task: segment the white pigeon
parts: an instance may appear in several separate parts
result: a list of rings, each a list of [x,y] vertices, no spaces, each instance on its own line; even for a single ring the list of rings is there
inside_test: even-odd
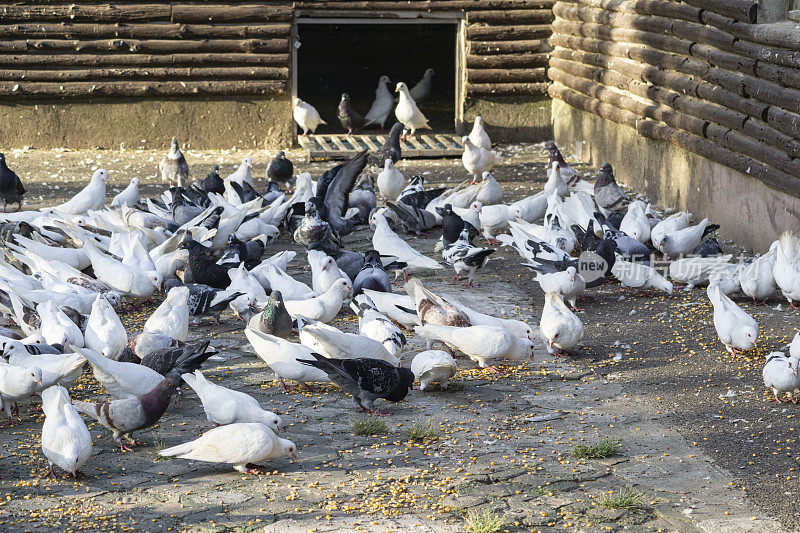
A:
[[[482,206],[478,209],[480,224],[480,229],[484,237],[491,242],[496,240],[494,234],[509,227],[509,221],[515,220],[516,216],[515,212],[510,206],[503,204],[494,204],[496,205]]]
[[[254,276],[262,285],[262,287],[269,288],[270,286],[268,279],[263,275],[269,266],[273,266],[280,271],[285,271],[288,266],[288,263],[293,260],[296,255],[295,251],[285,251],[279,252],[268,258],[263,260],[260,264],[250,270],[250,274]],[[307,289],[311,289],[306,286]]]
[[[500,318],[482,313],[470,308],[451,295],[447,295],[442,298],[467,315],[471,325],[482,325],[499,327],[507,330],[517,337],[527,338],[532,339],[532,330],[530,326],[523,321],[514,319]]]
[[[186,373],[180,377],[198,394],[208,420],[220,426],[237,423],[258,423],[266,425],[276,432],[280,431],[282,422],[280,417],[274,413],[263,409],[255,398],[243,392],[230,389],[213,383],[207,380],[199,369],[192,374]]]
[[[732,354],[737,354],[737,350],[747,351],[756,348],[759,331],[759,326],[755,319],[744,311],[728,297],[722,293],[718,286],[708,286],[707,293],[714,309],[713,320],[719,339]]]
[[[741,292],[740,273],[740,265],[728,264],[714,269],[709,275],[708,281],[710,285],[717,285],[723,294],[730,296]]]
[[[480,230],[481,226],[480,219],[480,215],[479,211],[483,206],[482,202],[474,201],[466,209],[454,207],[453,212],[460,216],[462,220],[471,224],[475,229]]]
[[[795,334],[795,335],[792,341],[789,346],[789,354],[794,358],[800,360],[800,332]]]
[[[111,396],[118,399],[131,398],[143,395],[149,392],[159,383],[164,380],[164,376],[152,369],[141,364],[115,361],[91,350],[83,349],[73,346],[73,350],[87,359],[92,367],[94,376],[105,388],[107,393]]]
[[[540,330],[547,343],[548,352],[558,355],[562,355],[578,344],[583,335],[583,326],[580,320],[565,304],[558,293],[547,293],[545,297],[545,301],[540,320]]]
[[[102,294],[98,294],[91,309],[84,334],[84,345],[89,349],[113,357],[125,348],[128,342],[126,330],[117,314]]]
[[[473,146],[487,150],[490,150],[492,145],[490,138],[484,128],[482,117],[479,115],[475,117],[473,127],[468,137]]]
[[[778,397],[781,392],[787,393],[788,400],[795,404],[797,400],[794,396],[794,391],[800,388],[800,376],[798,372],[800,364],[798,359],[777,351],[772,352],[768,355],[764,366],[762,372],[763,381],[765,386],[772,390],[773,396],[772,401],[779,402],[783,401]]]
[[[408,329],[421,324],[416,311],[416,306],[414,300],[406,294],[389,293],[377,291],[369,289],[364,289],[363,292],[374,304],[378,311],[392,320],[397,322]]]
[[[396,86],[396,90],[399,94],[399,100],[395,109],[395,115],[398,121],[402,123],[406,129],[410,131],[410,135],[412,138],[417,129],[431,129],[425,116],[419,109],[411,96],[407,85],[403,82],[399,82]]]
[[[313,359],[312,350],[304,345],[288,341],[279,337],[267,334],[248,327],[244,329],[245,335],[252,346],[256,355],[265,362],[280,380],[284,389],[289,390],[284,380],[292,380],[304,384],[311,382],[327,382],[331,380],[326,373],[320,369],[299,363],[297,359]]]
[[[544,186],[543,191],[548,191],[551,195],[554,191],[559,198],[564,198],[568,192],[568,187],[561,175],[561,165],[559,161],[553,161],[547,172],[548,179]]]
[[[391,159],[387,157],[384,168],[377,174],[376,182],[380,195],[384,198],[388,200],[394,201],[404,189],[406,185],[406,180],[400,170],[396,168]]]
[[[299,331],[300,342],[315,352],[334,359],[349,359],[361,357],[383,360],[395,366],[399,365],[399,359],[387,351],[381,342],[360,334],[355,334],[343,332],[336,328],[322,323],[311,323],[302,325]]]
[[[67,387],[74,383],[82,375],[83,369],[86,363],[86,359],[78,353],[73,354],[52,354],[30,355],[23,359],[15,356],[9,357],[9,363],[28,368],[37,368],[41,370],[42,385],[39,390],[55,385],[59,385]]]
[[[497,153],[490,149],[486,149],[473,145],[468,136],[463,136],[462,141],[464,150],[462,154],[462,163],[467,172],[473,176],[473,181],[477,182],[484,172],[491,171],[495,164],[497,159]]]
[[[324,294],[338,279],[345,279],[350,281],[348,276],[340,270],[334,259],[322,251],[316,250],[308,250],[307,254],[308,262],[311,267],[312,281],[312,288],[316,294]]]
[[[557,293],[562,296],[563,300],[569,303],[572,308],[577,310],[577,297],[586,290],[586,284],[584,278],[577,271],[576,267],[570,266],[564,271],[560,271],[548,273],[537,273],[536,280],[545,294],[550,293]]]
[[[522,220],[526,222],[534,222],[544,217],[548,205],[547,200],[550,191],[541,191],[541,192],[514,202],[510,206],[518,220]]]
[[[793,308],[800,307],[796,304],[800,299],[800,239],[794,234],[787,231],[780,236],[777,251],[776,260],[773,270],[774,279],[776,284]]]
[[[68,201],[52,208],[53,211],[73,215],[78,215],[83,214],[90,210],[99,210],[103,208],[105,204],[106,194],[106,181],[108,178],[108,172],[104,169],[98,169],[93,174],[88,184]]]
[[[482,172],[481,188],[476,197],[476,201],[481,203],[483,205],[491,205],[500,203],[503,199],[503,192],[501,186],[489,171]]]
[[[772,245],[769,252],[755,259],[751,263],[741,265],[738,270],[739,282],[743,293],[753,299],[755,303],[762,299],[765,302],[775,293],[776,287],[773,271],[777,258],[778,251],[776,245]]]
[[[708,218],[704,218],[698,225],[690,226],[680,230],[669,232],[662,237],[657,249],[666,255],[675,256],[686,255],[692,253],[702,240],[706,233],[706,229],[708,225]]]
[[[0,402],[8,418],[10,425],[13,425],[12,418],[12,414],[18,412],[16,401],[26,397],[39,390],[42,385],[42,372],[40,368],[36,367],[20,367],[8,364],[0,359]]]
[[[249,308],[258,306],[259,302],[266,302],[268,297],[266,291],[257,278],[246,270],[242,262],[238,268],[228,270],[228,274],[231,281],[230,285],[226,289],[224,293],[217,293],[215,300],[237,292],[242,294],[229,303],[229,305],[237,317],[241,318]],[[213,305],[213,301],[208,305]]]
[[[142,271],[141,269],[124,264],[103,253],[88,240],[84,240],[83,247],[92,262],[93,270],[98,280],[105,282],[120,293],[131,297],[143,299],[152,296],[156,290],[161,288],[162,276],[155,270]]]
[[[124,206],[132,207],[139,203],[140,198],[139,189],[139,185],[140,181],[139,178],[133,177],[128,186],[115,196],[112,200],[111,207]]]
[[[424,391],[432,383],[439,383],[442,389],[447,389],[450,379],[455,376],[457,369],[456,363],[454,359],[449,353],[439,350],[427,350],[421,352],[414,356],[411,365],[411,370],[420,382],[420,390]]]
[[[617,257],[611,271],[614,276],[619,280],[622,285],[628,288],[643,291],[650,289],[656,289],[672,295],[673,284],[662,276],[656,269],[645,264],[629,262]]]
[[[70,344],[76,345],[80,347],[84,346],[84,336],[80,329],[64,312],[59,309],[55,303],[51,301],[36,305],[36,311],[40,318],[40,330],[46,341],[49,345],[60,344],[66,346]]]
[[[189,309],[187,304],[190,292],[188,287],[182,286],[178,286],[169,290],[165,299],[146,321],[143,328],[143,332],[148,332],[162,334],[175,339],[181,342],[185,342],[188,335],[189,315]]]
[[[303,300],[309,298],[313,298],[315,294],[312,288],[288,275],[275,264],[271,263],[265,265],[261,265],[252,271],[253,275],[264,285],[265,280],[267,286],[273,291],[279,291],[285,300]]]
[[[651,229],[650,224],[644,210],[644,204],[639,201],[629,203],[627,211],[620,224],[619,229],[623,232],[642,243],[647,243],[650,239]]]
[[[41,434],[41,444],[43,453],[49,462],[50,474],[55,477],[54,465],[69,473],[74,477],[78,477],[80,470],[88,461],[92,452],[92,439],[87,427],[81,417],[73,406],[66,389],[60,386],[52,386],[41,392],[42,402],[42,407],[45,417]]]
[[[308,131],[314,133],[319,125],[325,125],[328,123],[322,120],[317,110],[311,105],[303,101],[299,98],[294,98],[293,118],[303,131],[302,135],[307,137]]]
[[[391,256],[396,257],[398,261],[406,263],[408,266],[402,270],[405,275],[415,270],[430,269],[439,269],[443,267],[435,260],[425,256],[420,253],[413,248],[402,238],[392,231],[385,217],[381,216],[376,216],[375,221],[376,227],[372,239],[373,248],[379,252],[382,256]]]
[[[71,248],[46,245],[28,238],[22,235],[15,234],[14,239],[16,245],[9,243],[11,248],[20,251],[20,247],[30,252],[47,261],[56,260],[66,264],[78,270],[83,270],[92,264],[89,258],[85,251],[80,248]]]
[[[672,261],[669,266],[669,274],[670,278],[677,282],[687,284],[687,291],[696,286],[708,283],[711,275],[715,272],[721,270],[727,270],[731,265],[729,262],[733,255],[705,257],[689,257]]]
[[[350,304],[351,308],[359,318],[359,335],[372,339],[382,344],[387,351],[393,356],[397,356],[405,345],[407,341],[405,335],[401,332],[400,328],[396,325],[387,317],[378,311],[374,303],[366,294],[358,294]]]
[[[391,83],[388,76],[384,75],[379,79],[375,94],[375,99],[365,117],[364,127],[374,124],[380,124],[381,128],[384,128],[385,122],[388,116],[391,112],[394,106],[393,98],[387,84]]]
[[[493,367],[489,367],[488,362],[497,358],[503,358],[515,361],[522,361],[533,358],[533,341],[527,338],[519,338],[504,328],[493,326],[472,326],[466,327],[446,326],[434,324],[427,324],[413,328],[417,333],[427,340],[429,349],[432,342],[439,340],[451,348],[459,350],[481,367],[496,371]]]
[[[246,183],[253,187],[254,184],[252,174],[253,162],[251,157],[247,155],[242,161],[240,165],[235,172],[227,176],[226,181],[231,182],[235,182],[241,186],[242,186]]]
[[[414,100],[418,102],[427,98],[431,92],[431,88],[432,78],[436,71],[432,68],[428,68],[421,79],[409,90],[409,93]]]
[[[255,474],[260,471],[255,465],[266,460],[297,456],[295,443],[279,437],[267,426],[259,423],[235,423],[211,429],[195,440],[159,451],[159,455],[206,462],[232,464],[234,469],[239,472]]]
[[[333,320],[341,309],[345,299],[352,295],[352,284],[348,279],[340,278],[324,293],[317,297],[301,300],[284,300],[284,305],[288,313],[294,318],[301,316],[317,321],[327,323]]]
[[[678,212],[657,223],[651,230],[651,242],[657,249],[663,238],[667,234],[687,228],[690,222],[690,215],[686,212]]]

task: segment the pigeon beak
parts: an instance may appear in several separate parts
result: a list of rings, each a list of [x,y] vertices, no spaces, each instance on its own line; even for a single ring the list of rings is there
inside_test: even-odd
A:
[[[293,451],[295,452],[292,452],[291,457],[296,459],[297,457],[298,459],[299,455],[297,451]]]
[[[796,378],[798,375],[798,367],[792,367],[792,372]]]
[[[36,377],[36,381],[41,387],[43,384],[43,383],[41,379],[37,378]]]

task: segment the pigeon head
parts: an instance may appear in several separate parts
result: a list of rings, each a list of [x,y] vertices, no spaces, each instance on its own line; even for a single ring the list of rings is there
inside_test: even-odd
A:
[[[297,453],[296,445],[291,441],[287,439],[279,438],[277,440],[277,458],[284,457],[288,457],[297,458],[298,454]]]
[[[28,373],[25,377],[26,380],[30,380],[34,382],[40,386],[42,385],[42,370],[38,367],[32,367],[28,369]]]
[[[411,185],[416,186],[423,186],[424,182],[424,177],[421,175],[416,175],[414,176],[413,176],[411,181]]]
[[[479,115],[477,115],[474,120],[474,124],[477,126],[481,126],[482,124],[482,117]]]
[[[392,167],[393,166],[393,162],[391,158],[386,158],[384,164],[385,162],[385,169],[388,169]]]
[[[140,182],[139,178],[133,177],[135,178],[132,178],[130,183],[133,187],[138,188]]]
[[[382,268],[382,263],[380,258],[380,254],[377,250],[369,250],[365,253],[365,257],[364,264],[369,265],[374,267],[377,266],[381,266]]]
[[[300,99],[301,98],[296,97],[293,100],[293,104],[296,108],[297,107],[304,102]]]
[[[493,177],[491,173],[489,171],[485,171],[482,175],[482,179],[485,181]]]
[[[426,70],[423,77],[426,78],[431,78],[434,74],[435,76],[435,69],[431,68],[430,68]]]
[[[276,290],[277,291],[272,291],[272,292],[269,297],[269,298],[279,306],[283,305],[283,299],[282,294],[281,292]]]
[[[613,170],[611,165],[607,163],[604,163],[601,168],[595,183],[596,186],[603,186],[615,183],[615,179],[613,174]]]
[[[341,96],[341,102],[345,103],[349,103],[350,99],[349,94],[345,93],[344,92]]]
[[[92,180],[101,180],[105,182],[107,180],[108,176],[108,171],[104,169],[99,169],[94,172],[94,173],[92,177]]]
[[[389,84],[390,82],[390,78],[386,75],[384,75],[379,78],[379,84]]]
[[[322,261],[322,271],[326,271],[330,269],[336,265],[335,261],[332,257],[328,256],[326,256]]]
[[[415,375],[410,369],[402,367],[398,369],[399,375],[398,384],[391,393],[382,397],[387,400],[394,402],[398,402],[402,400],[407,396],[408,392],[413,386]]]
[[[280,159],[285,159],[285,152],[282,150],[277,153],[276,157]]]
[[[394,140],[398,139],[403,130],[403,126],[401,122],[396,122],[391,128],[389,134],[390,139]]]
[[[408,93],[408,89],[406,84],[403,82],[398,82],[395,89],[395,92],[406,93]]]
[[[176,149],[178,148],[178,141],[176,138],[172,138],[171,143],[171,148]]]
[[[252,168],[253,164],[252,158],[249,155],[242,160],[242,165],[246,167]]]
[[[330,290],[334,290],[341,295],[343,299],[347,297],[352,297],[353,289],[352,284],[348,279],[341,278],[332,285]]]

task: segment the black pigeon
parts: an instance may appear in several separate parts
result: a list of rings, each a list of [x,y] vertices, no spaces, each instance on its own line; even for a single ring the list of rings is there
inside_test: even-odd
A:
[[[18,210],[22,209],[21,208],[23,196],[26,191],[20,179],[15,172],[7,166],[4,154],[0,153],[0,199],[3,203],[3,212],[6,211],[7,204],[18,204]]]
[[[326,372],[330,379],[351,395],[361,411],[375,412],[374,401],[381,398],[394,402],[398,402],[404,399],[413,385],[415,377],[411,370],[401,367],[396,367],[382,360],[367,358],[343,359],[330,359],[315,353],[311,353],[315,360],[297,359],[301,363],[318,368]]]
[[[241,203],[246,203],[261,197],[261,196],[249,183],[245,182],[241,185],[235,181],[231,180],[230,185],[231,187],[238,197]]]
[[[363,266],[355,277],[353,283],[353,295],[354,297],[362,293],[364,289],[368,289],[383,292],[391,292],[391,280],[382,263],[379,252],[375,250],[370,250],[365,253]]]
[[[180,226],[190,221],[202,213],[205,210],[201,207],[189,205],[185,200],[182,195],[176,195],[173,199],[171,210],[173,221]]]
[[[424,190],[424,176],[420,175],[415,175],[408,186],[398,196],[397,201],[416,208],[425,209],[430,202],[442,194],[446,189],[445,187],[428,190]]]
[[[596,236],[594,229],[594,221],[593,219],[589,221],[585,232],[580,226],[574,224],[570,226],[577,239],[577,241],[581,251],[595,251],[599,245],[604,240]]]
[[[269,181],[267,185],[266,191],[263,197],[264,204],[271,204],[280,197],[285,195],[278,182],[274,181]]]
[[[613,240],[616,244],[618,253],[626,260],[647,263],[649,262],[650,251],[648,247],[634,238],[610,226],[603,215],[598,212],[594,212],[594,218],[603,226],[604,240]]]
[[[354,130],[359,129],[363,123],[363,119],[359,114],[352,110],[350,102],[350,98],[347,93],[343,93],[338,108],[338,118],[342,126],[348,132],[348,136],[352,134]]]
[[[200,368],[203,363],[209,358],[218,352],[206,352],[210,341],[207,340],[193,344],[188,344],[182,347],[158,349],[148,354],[143,357],[140,364],[150,368],[163,375],[180,380],[181,375],[187,373],[191,373]]]
[[[616,260],[616,253],[617,249],[616,244],[613,240],[609,239],[601,242],[595,251],[606,263],[606,267],[603,276],[591,281],[586,281],[586,287],[590,288],[599,286],[612,276],[611,272]],[[533,264],[524,263],[524,265],[534,270],[545,273],[564,271],[570,266],[581,272],[578,259],[572,258],[561,260],[552,260],[537,258],[537,262]]]
[[[283,183],[287,183],[292,178],[294,167],[292,162],[285,157],[285,151],[279,151],[269,164],[267,168],[267,176],[269,180]]]
[[[217,263],[228,268],[234,268],[239,266],[243,261],[248,268],[254,263],[259,262],[265,250],[268,239],[266,235],[260,236],[246,242],[241,241],[234,234],[230,234],[221,256]]]
[[[386,141],[383,146],[368,156],[368,164],[376,167],[383,168],[386,159],[391,159],[394,164],[400,159],[402,155],[400,143],[400,137],[403,131],[403,125],[397,121],[391,128]]]
[[[203,227],[209,229],[217,228],[222,214],[224,212],[224,208],[221,206],[217,206],[202,220],[199,222],[198,226]]]
[[[452,211],[452,204],[446,204],[442,207],[437,207],[436,210],[438,214],[442,217],[442,244],[446,246],[457,241],[464,227],[465,222],[459,215]]]
[[[206,177],[201,181],[197,181],[192,184],[192,187],[197,190],[206,193],[206,194],[211,193],[225,194],[224,181],[219,174],[219,165],[215,165],[208,173]]]
[[[170,403],[172,395],[176,393],[179,381],[175,379],[166,378],[153,388],[150,392],[138,397],[96,403],[73,400],[73,406],[80,412],[94,419],[108,429],[112,431],[114,440],[118,443],[122,451],[132,451],[128,445],[136,445],[140,444],[131,437],[132,432],[150,427],[157,423],[166,411]]]
[[[326,171],[325,171],[318,181],[315,196],[321,200],[323,200],[327,192],[329,186],[335,177],[346,163],[341,163]],[[325,213],[325,218],[327,221],[327,213]]]
[[[700,243],[696,249],[694,250],[692,255],[703,257],[708,257],[722,255],[723,251],[716,237],[708,237]]]
[[[362,151],[345,163],[339,170],[327,186],[323,202],[327,210],[327,221],[338,235],[345,235],[355,228],[358,222],[351,219],[343,219],[349,204],[349,196],[355,185],[357,179],[366,165],[367,151]]]
[[[188,263],[183,273],[182,281],[185,283],[198,283],[221,289],[227,288],[230,284],[230,278],[228,274],[228,269],[215,263],[210,250],[198,242],[193,240],[183,241],[179,246],[180,249],[184,249],[189,252]]]

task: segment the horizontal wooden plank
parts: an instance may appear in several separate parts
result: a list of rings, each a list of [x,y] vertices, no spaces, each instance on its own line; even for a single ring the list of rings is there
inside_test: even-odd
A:
[[[288,39],[248,39],[244,40],[222,39],[188,40],[144,40],[122,39],[94,40],[30,39],[26,41],[7,41],[11,43],[21,43],[27,46],[27,51],[46,52],[69,52],[90,53],[105,52],[156,53],[206,53],[246,52],[255,53],[280,52],[288,52]],[[5,44],[0,41],[0,51],[5,51],[1,46]]]
[[[227,23],[236,22],[272,22],[291,21],[294,16],[294,10],[288,2],[282,5],[270,4],[250,4],[246,5],[214,4],[188,4],[178,3],[172,4],[171,15],[171,21],[179,23],[218,23],[223,22]]]
[[[546,74],[546,68],[540,67],[541,68],[507,69],[467,69],[467,79],[469,83],[528,82],[542,82],[547,81]]]
[[[468,83],[466,86],[466,92],[471,95],[497,95],[520,94],[539,94],[546,93],[549,83],[544,82],[542,83],[485,83],[479,84]]]
[[[534,9],[551,8],[556,0],[422,0],[400,1],[328,0],[300,0],[295,3],[297,9],[318,10],[328,9],[335,10],[361,10],[434,11],[488,10],[507,9]]]
[[[189,66],[254,65],[288,67],[289,63],[289,54],[252,54],[240,53],[218,54],[166,54],[162,55],[112,54],[95,55],[87,54],[31,54],[0,54],[0,66],[7,67],[70,67],[93,66],[121,67],[132,66]]]
[[[0,80],[13,81],[50,81],[54,82],[67,81],[97,81],[113,79],[162,79],[173,80],[200,79],[204,80],[217,79],[243,80],[248,79],[275,80],[287,80],[289,71],[286,67],[188,67],[184,68],[162,67],[149,67],[145,66],[134,68],[114,68],[66,69],[37,70],[0,68]]]
[[[479,69],[484,68],[488,69],[511,68],[530,68],[547,66],[547,53],[539,53],[537,54],[502,55],[498,56],[476,55],[468,55],[466,59],[466,65],[468,69]]]
[[[506,9],[502,10],[489,10],[485,11],[477,10],[471,10],[467,11],[467,22],[472,23],[505,24],[533,24],[548,23],[553,20],[553,14],[551,9]]]
[[[546,47],[546,40],[542,39],[531,39],[533,40],[510,41],[470,41],[468,53],[475,55],[494,55],[538,52]]]
[[[89,39],[112,38],[161,39],[186,39],[243,38],[288,37],[291,30],[291,24],[282,23],[266,24],[219,25],[203,24],[178,24],[168,23],[148,24],[144,23],[122,24],[106,24],[72,23],[67,21],[60,23],[47,23],[31,22],[0,25],[0,35],[9,39],[13,38],[34,39],[40,38]]]
[[[7,98],[80,98],[110,96],[119,97],[145,97],[191,95],[244,95],[277,94],[285,92],[287,83],[283,81],[268,81],[258,80],[236,81],[167,81],[91,82],[41,83],[33,82],[0,82],[0,95]]]
[[[481,24],[471,24],[467,26],[467,39],[478,41],[498,41],[521,40],[547,38],[551,35],[552,31],[550,24],[536,25],[492,26]]]
[[[0,5],[0,21],[6,23],[18,21],[70,21],[77,22],[81,21],[100,22],[126,22],[148,20],[169,20],[172,9],[170,5],[165,3],[155,4],[137,4],[76,4],[42,5],[8,4]]]

